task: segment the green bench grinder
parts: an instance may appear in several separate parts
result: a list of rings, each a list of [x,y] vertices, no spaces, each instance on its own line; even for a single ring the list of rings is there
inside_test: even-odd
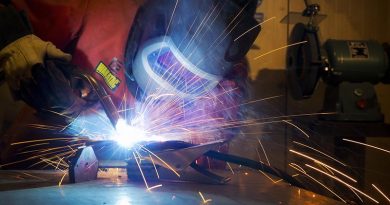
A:
[[[318,28],[309,24],[298,23],[294,26],[290,36],[290,43],[307,42],[296,46],[289,47],[287,51],[287,73],[289,86],[293,98],[298,100],[310,98],[321,78],[326,85],[325,95],[322,112],[330,112],[335,114],[321,116],[321,119],[338,121],[381,122],[385,119],[381,113],[375,90],[374,85],[380,83],[390,83],[389,50],[389,45],[369,40],[339,40],[329,39],[321,46],[317,33]]]

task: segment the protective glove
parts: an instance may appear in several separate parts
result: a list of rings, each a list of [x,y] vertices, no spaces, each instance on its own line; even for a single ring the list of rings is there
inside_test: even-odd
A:
[[[67,62],[59,60],[46,60],[44,64],[37,64],[32,67],[32,80],[26,79],[21,80],[20,95],[21,99],[37,110],[39,115],[49,115],[59,117],[64,119],[66,123],[70,123],[72,121],[78,116],[80,112],[96,102],[97,99],[82,98],[79,88],[72,87],[72,77],[74,74],[76,67]]]
[[[2,63],[0,66],[4,68],[5,77],[9,85],[12,90],[20,90],[21,80],[27,80],[32,79],[32,75],[31,68],[38,64],[43,64],[43,59],[46,57],[64,60],[69,62],[71,59],[71,55],[65,53],[55,47],[52,43],[43,41],[35,35],[28,35],[18,39],[10,44],[0,51],[0,57]]]
[[[52,43],[44,41],[32,34],[27,18],[23,14],[18,12],[10,6],[6,7],[0,7],[0,73],[3,72],[5,78],[14,94],[19,92],[21,88],[21,81],[32,80],[32,74],[31,70],[34,65],[39,64],[43,64],[43,60],[47,57],[59,59],[66,61],[71,61],[71,55],[65,53],[55,47]]]

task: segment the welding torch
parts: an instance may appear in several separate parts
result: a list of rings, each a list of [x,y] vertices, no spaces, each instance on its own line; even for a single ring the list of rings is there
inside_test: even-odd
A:
[[[115,130],[117,122],[120,118],[118,111],[116,107],[113,102],[111,97],[106,91],[97,81],[94,77],[88,74],[83,73],[79,73],[77,76],[89,84],[91,91],[89,92],[93,92],[98,98],[103,108],[103,109],[114,128]]]

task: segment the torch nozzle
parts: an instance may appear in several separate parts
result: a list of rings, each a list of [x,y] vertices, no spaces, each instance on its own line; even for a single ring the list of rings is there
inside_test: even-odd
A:
[[[95,78],[88,74],[80,74],[80,77],[86,81],[91,86],[92,92],[93,92],[97,95],[102,106],[107,116],[114,128],[115,130],[118,121],[120,117],[116,107],[113,102],[111,98],[107,93],[105,89],[97,82]]]

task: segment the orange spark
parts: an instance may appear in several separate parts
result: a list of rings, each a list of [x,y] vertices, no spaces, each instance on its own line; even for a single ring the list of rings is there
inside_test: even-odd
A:
[[[390,201],[389,197],[382,192],[378,187],[373,184],[371,185],[386,199],[389,203]]]
[[[67,174],[67,172],[65,172],[58,184],[58,185],[60,188],[64,179]]]
[[[364,196],[376,203],[379,204],[379,202],[372,197],[360,190],[349,184],[342,180],[337,177],[331,175],[321,170],[319,170],[319,169],[307,164],[304,165],[306,166],[331,178],[339,182],[352,189],[353,189]]]
[[[300,41],[302,42],[295,43],[285,46],[283,46],[279,48],[272,50],[261,55],[254,58],[254,60],[256,60],[260,58],[275,52],[289,47],[295,46],[301,44],[307,43],[307,41]]]
[[[162,187],[162,184],[158,184],[160,185],[156,185],[149,188],[146,190],[151,191],[153,189],[160,187]]]
[[[212,201],[212,199],[208,199],[206,200],[201,192],[200,191],[198,192],[201,197],[204,204],[205,204]]]
[[[389,153],[390,153],[390,151],[385,149],[381,148],[375,146],[360,142],[352,140],[346,139],[345,138],[342,140],[346,141],[362,145],[376,149],[382,151]]]
[[[356,183],[358,181],[353,178],[331,166],[323,162],[321,162],[321,161],[309,156],[297,151],[293,150],[288,150],[291,152],[298,155],[306,158],[311,160],[316,163],[327,167],[343,176]]]

